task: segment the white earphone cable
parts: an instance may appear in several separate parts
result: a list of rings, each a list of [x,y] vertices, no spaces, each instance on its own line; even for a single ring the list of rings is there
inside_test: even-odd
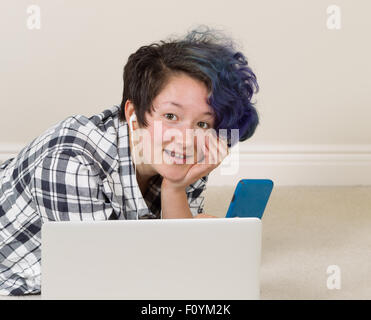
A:
[[[132,115],[129,121],[129,127],[132,134],[131,135],[131,140],[133,148],[132,157],[133,157],[134,167],[134,171],[135,179],[137,179],[136,174],[136,169],[135,150],[134,141],[133,137],[134,133],[132,122],[137,117],[134,115]],[[138,209],[139,199],[138,195],[139,193],[139,186],[137,182],[136,193],[136,218],[138,221],[139,217]],[[161,220],[162,218],[162,209],[161,207],[160,218]]]
[[[135,149],[133,137],[133,132],[134,132],[132,124],[132,120],[134,120],[134,119],[133,115],[132,118],[130,120],[130,130],[132,134],[131,136],[131,140],[133,148],[133,154],[134,170],[134,174],[136,181],[137,181],[136,170],[135,150]],[[138,187],[139,189],[138,183],[137,183],[136,192],[136,202],[135,200],[136,206],[136,217],[137,221],[139,219],[138,208],[138,202],[139,204],[138,197],[138,191],[139,193]]]

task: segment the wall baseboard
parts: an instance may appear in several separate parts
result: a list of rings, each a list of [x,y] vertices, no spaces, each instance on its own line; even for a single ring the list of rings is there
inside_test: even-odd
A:
[[[354,186],[371,185],[371,145],[257,145],[242,143],[233,148],[231,154],[210,174],[208,186],[214,186],[235,185],[241,179],[271,179],[276,186],[314,185],[323,186]],[[0,163],[16,155],[26,145],[7,143],[0,145]]]

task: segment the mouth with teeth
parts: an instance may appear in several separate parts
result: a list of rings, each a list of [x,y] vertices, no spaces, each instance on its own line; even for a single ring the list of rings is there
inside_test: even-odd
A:
[[[181,164],[185,163],[187,158],[191,158],[193,156],[186,156],[185,154],[181,154],[174,152],[176,151],[171,151],[164,149],[164,153],[169,157],[175,161],[176,163],[180,163]]]

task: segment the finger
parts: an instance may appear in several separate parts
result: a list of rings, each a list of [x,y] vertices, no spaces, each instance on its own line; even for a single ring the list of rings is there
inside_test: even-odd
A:
[[[224,159],[228,154],[228,147],[225,141],[221,139],[219,137],[214,140],[212,140],[213,148],[214,150],[215,148],[215,152],[213,152],[213,155],[215,159],[215,163],[219,165]]]
[[[224,140],[219,137],[218,136],[217,143],[217,148],[218,162],[221,163],[228,154],[228,149],[226,144]]]
[[[219,136],[218,138],[218,142],[223,149],[227,151],[229,150],[228,144],[226,139],[222,137]]]
[[[207,159],[206,158],[208,155],[208,149],[205,147],[207,146],[202,144],[200,147],[201,149],[202,158],[198,161],[198,163],[203,164],[205,164]]]
[[[216,153],[215,143],[212,137],[208,136],[206,136],[205,139],[205,154],[206,164],[209,165],[213,165],[217,163],[216,159],[217,151]]]
[[[208,160],[208,164],[213,164],[213,165],[218,163],[218,153],[216,140],[212,137],[208,136],[207,143],[208,153],[209,157]]]
[[[217,136],[215,143],[217,151],[217,158],[218,162],[221,162],[228,154],[228,146],[225,140],[223,139],[219,136],[218,138]]]
[[[227,143],[224,139],[220,138],[218,138],[218,147],[219,145],[218,152],[219,150],[220,161],[223,161],[229,154],[229,149]]]

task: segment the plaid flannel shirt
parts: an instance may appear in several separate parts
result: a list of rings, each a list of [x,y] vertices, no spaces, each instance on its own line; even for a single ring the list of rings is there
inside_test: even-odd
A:
[[[146,194],[142,195],[135,176],[129,145],[128,125],[126,121],[119,121],[119,106],[115,106],[89,118],[82,115],[71,116],[56,124],[23,148],[17,156],[6,161],[0,165],[0,295],[19,295],[41,293],[41,226],[44,221],[85,221],[135,219],[137,211],[135,197],[138,191],[138,209],[139,219],[161,219],[161,188],[162,178],[159,174],[151,178]],[[206,188],[208,174],[186,188],[187,199],[193,216],[203,212],[204,198],[201,194]]]

